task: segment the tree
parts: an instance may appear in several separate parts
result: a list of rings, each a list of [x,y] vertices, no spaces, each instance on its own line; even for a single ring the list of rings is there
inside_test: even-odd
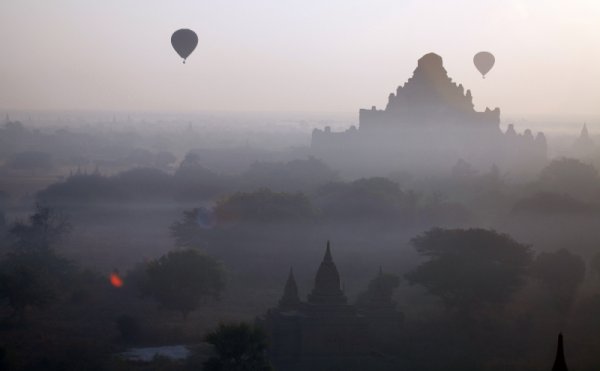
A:
[[[191,249],[168,252],[170,253],[148,263],[145,270],[145,274],[140,283],[140,288],[143,294],[153,297],[163,308],[180,312],[184,318],[199,306],[202,300],[209,298],[218,298],[224,287],[224,276],[221,266],[214,258]]]
[[[72,268],[67,260],[58,256],[51,251],[46,252],[24,253],[11,254],[0,263],[0,299],[4,299],[13,311],[12,317],[22,320],[28,307],[42,307],[54,301],[63,292]]]
[[[56,213],[51,209],[38,206],[36,212],[30,216],[28,223],[20,222],[15,222],[9,230],[9,234],[14,239],[13,248],[0,263],[0,299],[4,299],[13,310],[13,317],[23,318],[27,307],[41,307],[51,302],[64,292],[73,271],[71,263],[66,259],[60,256],[54,251],[54,246],[70,231],[70,226],[66,217]]]
[[[439,297],[449,310],[455,309],[467,315],[482,305],[489,304],[505,304],[512,294],[524,283],[527,270],[532,260],[530,246],[519,243],[506,234],[501,234],[492,230],[478,229],[458,229],[448,230],[434,228],[412,239],[410,244],[427,260],[405,276],[410,283],[423,285],[431,294]]]
[[[9,228],[9,234],[13,241],[14,246],[20,249],[42,251],[51,249],[71,232],[71,225],[66,215],[57,212],[50,208],[36,205],[36,212],[30,216],[28,222],[17,221]]]
[[[273,370],[266,356],[267,340],[265,333],[260,328],[242,322],[238,324],[220,324],[217,329],[206,336],[206,341],[213,345],[216,355],[208,359],[204,364],[204,369],[210,371],[266,371]]]
[[[580,256],[572,253],[565,249],[561,249],[553,253],[544,252],[538,255],[533,266],[533,274],[545,287],[551,295],[555,305],[561,314],[565,314],[571,306],[575,297],[578,288],[585,278],[585,262]]]
[[[545,190],[560,193],[567,193],[575,197],[581,198],[585,198],[597,196],[600,186],[598,172],[593,165],[586,164],[576,159],[566,158],[561,158],[552,161],[549,165],[542,170],[539,179],[540,187]]]
[[[360,179],[350,183],[331,183],[319,188],[316,195],[316,202],[326,217],[341,219],[367,220],[380,219],[389,220],[394,217],[413,213],[416,206],[414,195],[410,196],[404,193],[400,188],[398,184],[386,178],[374,177],[375,178]]]

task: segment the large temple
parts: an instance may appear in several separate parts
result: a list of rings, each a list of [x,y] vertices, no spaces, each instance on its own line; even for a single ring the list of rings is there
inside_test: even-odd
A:
[[[258,319],[258,324],[265,329],[269,337],[271,359],[278,369],[293,370],[327,370],[331,369],[360,370],[371,369],[386,370],[388,362],[375,355],[383,337],[393,338],[398,336],[403,319],[402,313],[397,310],[390,296],[374,287],[373,294],[363,306],[357,306],[350,304],[340,285],[340,277],[332,256],[330,246],[328,241],[323,260],[316,274],[314,286],[306,301],[301,301],[293,272],[291,270],[285,286],[284,292],[277,306]]]
[[[430,53],[419,59],[417,67],[406,83],[390,94],[385,109],[361,109],[359,113],[359,128],[354,126],[343,132],[333,132],[329,127],[313,130],[311,148],[313,154],[343,171],[361,169],[377,173],[402,170],[433,170],[448,169],[460,159],[480,168],[488,168],[494,164],[509,171],[519,172],[521,167],[541,167],[546,159],[546,140],[543,133],[534,134],[528,129],[519,135],[511,124],[503,133],[500,127],[500,108],[486,109],[482,112],[475,111],[471,91],[452,81],[444,67],[442,59],[438,54]]]

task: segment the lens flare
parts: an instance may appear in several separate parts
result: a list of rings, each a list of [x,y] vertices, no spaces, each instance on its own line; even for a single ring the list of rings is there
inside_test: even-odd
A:
[[[110,280],[111,285],[114,287],[119,288],[123,286],[123,281],[122,279],[119,275],[117,271],[115,271],[111,273],[109,278]]]

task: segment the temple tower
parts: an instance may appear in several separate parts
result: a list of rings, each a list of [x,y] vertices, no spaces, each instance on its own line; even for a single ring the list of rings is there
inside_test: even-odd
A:
[[[302,304],[298,294],[298,290],[294,275],[292,269],[290,269],[289,275],[285,285],[284,293],[279,302],[279,310],[296,310],[300,308]]]
[[[557,353],[556,354],[555,361],[553,366],[552,371],[568,371],[568,368],[566,364],[564,353],[563,340],[563,336],[561,332],[558,337]]]
[[[311,304],[347,304],[347,299],[340,287],[340,279],[338,271],[331,254],[330,244],[328,240],[325,254],[317,272],[315,280],[315,285],[308,297],[308,302]]]

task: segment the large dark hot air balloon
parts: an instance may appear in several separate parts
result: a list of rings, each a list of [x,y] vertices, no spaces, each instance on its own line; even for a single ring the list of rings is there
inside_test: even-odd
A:
[[[171,39],[171,43],[176,52],[183,58],[183,64],[186,60],[196,47],[198,43],[198,38],[195,32],[189,29],[179,29],[173,33]]]
[[[477,53],[474,57],[473,61],[476,67],[482,75],[483,79],[485,76],[491,69],[494,65],[495,61],[495,57],[489,52],[482,51],[482,52]]]

